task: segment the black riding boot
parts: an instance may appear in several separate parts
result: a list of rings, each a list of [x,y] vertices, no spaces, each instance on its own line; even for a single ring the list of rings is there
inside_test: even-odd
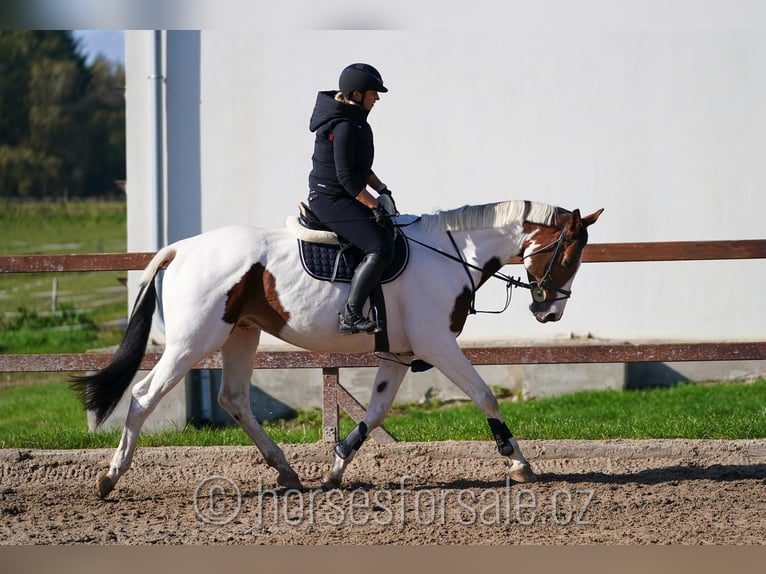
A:
[[[363,314],[363,307],[366,300],[384,272],[385,268],[385,262],[378,253],[372,253],[367,255],[357,267],[352,278],[347,303],[339,314],[339,329],[341,334],[368,333],[374,333],[380,330],[376,322],[367,318]]]

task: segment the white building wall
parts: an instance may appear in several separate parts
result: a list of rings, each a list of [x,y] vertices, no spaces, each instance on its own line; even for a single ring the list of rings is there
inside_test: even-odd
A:
[[[199,175],[199,214],[189,213],[203,231],[233,223],[279,227],[305,197],[313,138],[307,125],[317,91],[334,88],[343,65],[364,60],[377,66],[391,92],[384,94],[369,118],[376,136],[376,172],[391,186],[401,211],[417,213],[506,199],[533,199],[590,212],[602,207],[607,210],[591,231],[591,242],[699,240],[763,238],[766,178],[761,158],[766,147],[766,78],[766,33],[732,27],[673,29],[659,16],[636,29],[589,21],[587,14],[554,28],[524,27],[523,7],[505,8],[498,2],[492,17],[507,20],[507,27],[430,29],[397,31],[215,30],[199,32],[199,51],[190,50],[190,65],[180,50],[172,66],[199,66],[199,167],[194,153],[176,157],[172,168]],[[765,276],[763,261],[589,264],[581,270],[562,322],[539,326],[526,309],[529,295],[518,290],[508,312],[471,318],[461,339],[465,344],[587,335],[612,339],[761,339],[766,301],[756,293]],[[127,32],[129,148],[137,159],[129,174],[129,250],[144,250],[138,240],[136,177],[146,177],[145,155],[137,154],[130,121],[144,121],[141,105],[132,104],[132,59],[141,59],[144,32]],[[505,299],[503,285],[487,285],[478,295],[478,308],[499,308]],[[184,124],[178,113],[168,128],[168,144]],[[195,193],[183,185],[171,193]],[[505,270],[520,275],[521,267]]]

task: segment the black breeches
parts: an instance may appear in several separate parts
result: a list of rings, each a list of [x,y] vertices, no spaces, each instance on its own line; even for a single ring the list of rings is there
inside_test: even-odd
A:
[[[365,255],[377,252],[387,264],[392,260],[394,241],[393,234],[376,223],[373,218],[373,211],[351,196],[346,194],[331,195],[312,191],[309,195],[309,206],[316,216],[329,228],[345,240],[363,251]]]

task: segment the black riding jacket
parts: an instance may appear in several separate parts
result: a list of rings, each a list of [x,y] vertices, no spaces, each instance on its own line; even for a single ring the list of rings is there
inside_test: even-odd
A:
[[[318,93],[315,106],[310,121],[310,131],[316,133],[314,151],[312,158],[313,167],[309,175],[309,186],[311,190],[332,194],[347,193],[354,197],[365,188],[370,175],[374,156],[373,134],[370,125],[366,122],[368,113],[359,106],[345,103],[335,100],[336,91],[324,91]]]

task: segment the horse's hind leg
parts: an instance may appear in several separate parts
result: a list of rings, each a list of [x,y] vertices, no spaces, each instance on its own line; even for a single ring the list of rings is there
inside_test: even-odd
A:
[[[288,462],[282,450],[273,441],[254,417],[250,404],[249,394],[254,356],[260,339],[260,329],[254,327],[249,329],[237,328],[221,349],[223,366],[222,381],[218,399],[219,403],[238,423],[259,449],[267,463],[278,471],[277,483],[290,488],[301,488],[301,483],[298,476]]]
[[[381,424],[389,410],[404,377],[408,369],[408,365],[384,360],[381,364],[376,375],[370,400],[364,419],[341,441],[336,444],[334,451],[334,462],[330,470],[323,475],[322,480],[324,488],[331,489],[340,487],[344,472],[370,432]]]
[[[131,392],[132,397],[129,410],[120,442],[113,456],[108,471],[100,473],[97,478],[97,490],[100,497],[104,498],[110,493],[121,476],[129,469],[135,450],[141,427],[163,396],[167,394],[195,364],[198,358],[191,358],[168,348],[155,366],[145,378],[135,384]]]

